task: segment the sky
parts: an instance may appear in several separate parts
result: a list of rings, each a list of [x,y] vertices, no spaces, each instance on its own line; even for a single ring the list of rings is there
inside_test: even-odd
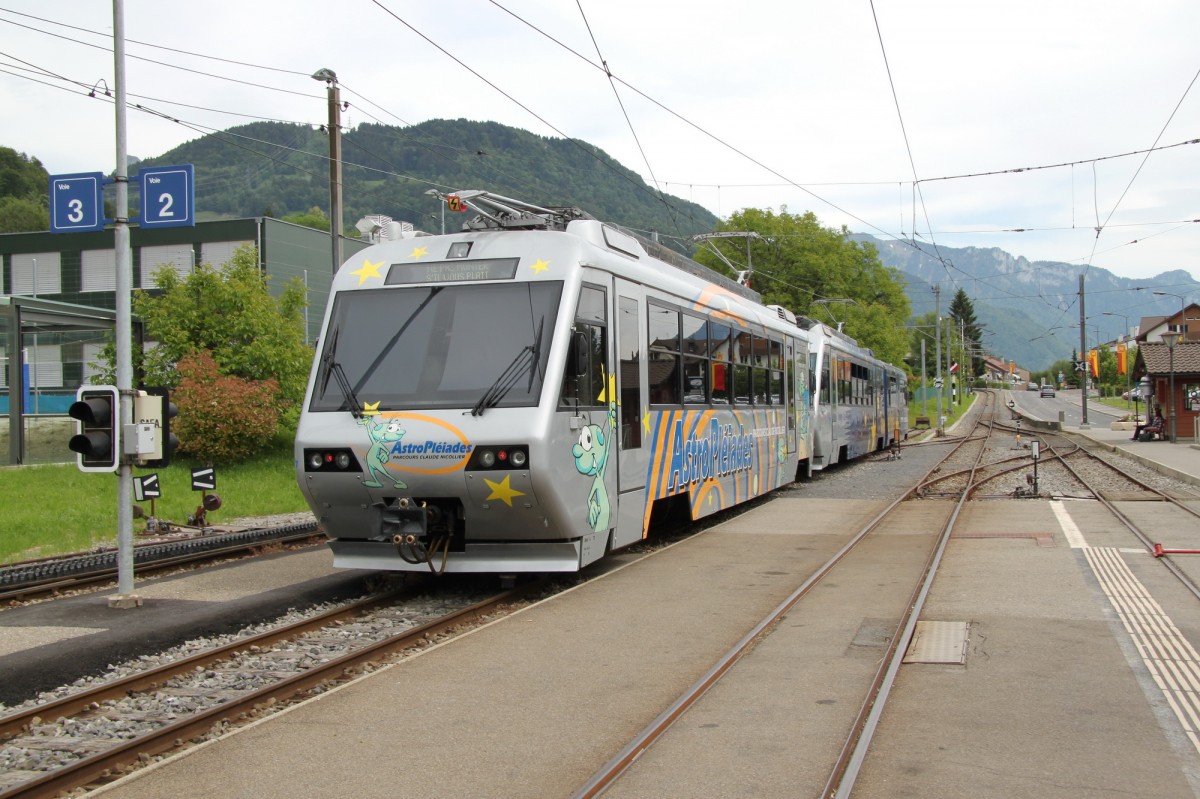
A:
[[[1154,275],[1180,268],[1200,280],[1200,98],[1200,4],[1194,0],[965,2],[961,0],[748,0],[739,4],[706,0],[456,0],[436,3],[411,0],[268,0],[165,3],[160,0],[122,0],[128,100],[156,112],[128,111],[128,153],[148,158],[207,133],[263,118],[320,125],[327,120],[326,85],[309,77],[321,67],[335,71],[347,107],[342,123],[414,124],[430,119],[493,120],[544,135],[589,141],[666,192],[700,204],[722,218],[745,207],[815,213],[824,225],[890,238],[913,236],[936,247],[999,247],[1017,256],[1094,266],[1168,290]],[[114,87],[114,4],[90,0],[0,0],[0,144],[38,158],[51,174],[112,170],[115,164],[115,110],[102,91]]]

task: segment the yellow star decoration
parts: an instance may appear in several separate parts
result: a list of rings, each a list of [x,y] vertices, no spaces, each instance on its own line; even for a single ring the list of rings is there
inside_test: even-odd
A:
[[[426,247],[415,247],[413,251],[411,252],[409,257],[415,258],[419,258],[424,256],[428,254]]]
[[[498,483],[485,479],[485,481],[492,490],[492,493],[487,497],[487,501],[495,499],[503,501],[511,508],[513,497],[523,496],[525,492],[520,492],[510,486],[510,475],[506,475],[502,481]]]
[[[651,422],[649,414],[650,412],[648,407],[644,410],[642,422],[645,432],[646,437],[651,436]]]
[[[359,277],[359,283],[360,287],[369,277],[375,277],[382,278],[380,270],[384,262],[373,263],[368,260],[364,259],[364,264],[361,268],[350,273]]]
[[[372,404],[364,402],[362,412],[364,416],[372,416],[380,414],[379,410],[380,400]]]
[[[611,373],[608,377],[607,385],[601,392],[597,399],[600,404],[607,404],[611,399],[615,401],[618,396],[616,389],[616,380],[615,373]]]
[[[536,273],[547,271],[549,267],[549,263],[543,259],[539,259],[529,267]]]

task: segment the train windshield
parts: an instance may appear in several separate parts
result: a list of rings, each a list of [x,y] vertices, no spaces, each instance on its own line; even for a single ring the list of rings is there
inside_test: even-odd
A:
[[[535,406],[541,391],[550,344],[562,290],[561,281],[478,285],[465,284],[344,292],[336,297],[324,343],[310,405],[311,411],[348,411],[366,406],[381,411],[406,409],[469,408],[478,414],[492,407]]]

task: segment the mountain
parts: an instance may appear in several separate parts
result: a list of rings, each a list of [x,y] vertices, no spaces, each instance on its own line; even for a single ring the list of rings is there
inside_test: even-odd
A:
[[[419,229],[435,231],[441,226],[441,204],[424,192],[435,186],[443,190],[479,188],[541,206],[577,206],[597,217],[641,231],[659,230],[665,237],[686,237],[711,230],[718,219],[704,207],[674,196],[661,196],[638,176],[599,149],[583,141],[545,137],[494,122],[431,120],[408,128],[366,123],[342,134],[344,220],[349,227],[362,216],[380,214],[412,223]],[[281,216],[329,206],[329,139],[323,130],[292,123],[258,122],[207,135],[141,162],[141,166],[191,163],[196,167],[196,203],[201,220],[266,215]],[[449,215],[445,224],[456,224]]]
[[[994,333],[984,336],[983,345],[995,356],[1016,360],[1018,366],[1039,371],[1079,350],[1079,264],[1029,260],[997,248],[936,248],[943,260],[936,258],[929,243],[879,239],[858,233],[851,238],[875,244],[883,264],[901,271],[907,281],[906,292],[917,315],[934,310],[933,284],[940,285],[942,314],[946,314],[952,297],[961,287],[972,301],[978,323]],[[1200,298],[1200,284],[1184,270],[1166,271],[1150,279],[1122,278],[1093,265],[1085,275],[1084,292],[1088,344],[1113,341],[1128,326],[1136,326],[1142,316],[1170,315],[1181,308],[1178,296],[1155,296],[1149,285],[1187,298],[1189,302]]]

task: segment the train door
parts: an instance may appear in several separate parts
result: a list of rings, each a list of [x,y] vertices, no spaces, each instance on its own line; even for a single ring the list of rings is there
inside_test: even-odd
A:
[[[645,348],[645,296],[642,286],[617,278],[615,282],[615,308],[616,378],[619,401],[618,513],[617,526],[610,543],[611,548],[622,547],[641,539],[644,533],[645,506],[647,501],[646,481],[649,459],[649,449],[644,417],[647,412]]]
[[[791,426],[789,448],[796,451],[799,463],[804,463],[809,460],[811,449],[811,400],[809,370],[809,355],[806,341],[789,338],[788,351],[788,368],[791,373]]]
[[[604,555],[617,519],[617,454],[619,450],[619,435],[612,352],[611,277],[585,268],[571,333],[567,367],[559,402],[572,442],[565,452],[572,459],[582,481],[579,489],[579,521],[587,525],[581,539],[581,567]]]

